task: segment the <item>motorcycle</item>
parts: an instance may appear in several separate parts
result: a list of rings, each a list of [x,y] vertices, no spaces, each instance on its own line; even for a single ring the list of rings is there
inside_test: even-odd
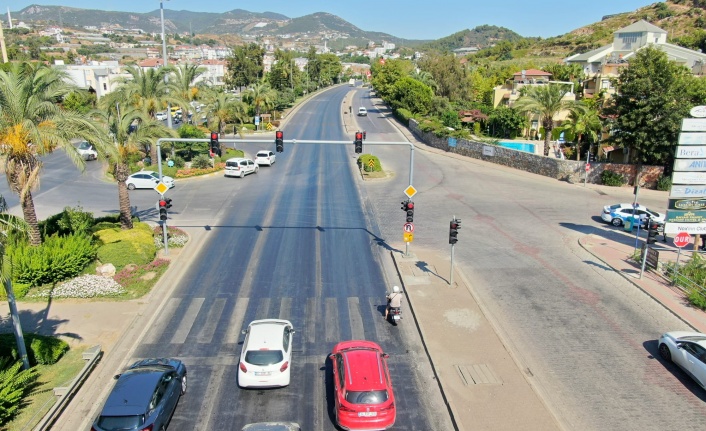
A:
[[[396,325],[402,318],[401,313],[401,308],[399,307],[391,307],[389,313],[389,317],[392,323]]]

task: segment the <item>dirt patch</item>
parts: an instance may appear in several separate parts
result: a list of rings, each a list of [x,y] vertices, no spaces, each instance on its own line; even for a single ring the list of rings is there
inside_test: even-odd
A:
[[[156,272],[152,271],[146,273],[140,277],[141,280],[148,281],[154,279],[156,275]]]
[[[371,172],[361,171],[361,175],[364,180],[379,180],[386,179],[390,178],[394,176],[392,172],[385,171]]]

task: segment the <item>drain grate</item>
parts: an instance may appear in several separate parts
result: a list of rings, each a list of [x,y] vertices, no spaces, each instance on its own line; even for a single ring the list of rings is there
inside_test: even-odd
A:
[[[487,384],[492,385],[498,385],[503,383],[501,379],[497,377],[490,367],[486,364],[474,364],[472,365],[454,365],[462,380],[466,386],[473,385]]]

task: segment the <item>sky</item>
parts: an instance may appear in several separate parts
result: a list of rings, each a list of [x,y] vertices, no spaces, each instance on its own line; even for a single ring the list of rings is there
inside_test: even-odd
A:
[[[195,2],[180,0],[165,0],[164,9],[185,10],[200,12],[224,12],[236,9],[241,9],[253,12],[275,12],[294,18],[317,12],[326,12],[336,15],[363,30],[382,32],[405,39],[439,39],[463,30],[486,24],[505,27],[525,37],[539,36],[544,38],[561,35],[580,27],[599,21],[606,15],[632,11],[657,2],[648,0],[591,0],[587,1],[567,0],[443,0],[438,3],[434,1],[410,0],[275,0],[243,2],[216,0],[202,0]],[[5,0],[0,2],[1,12],[18,11],[32,4],[45,5],[57,5],[87,9],[95,9],[144,13],[159,9],[159,0],[146,1],[142,0],[105,0],[100,2],[93,0]]]

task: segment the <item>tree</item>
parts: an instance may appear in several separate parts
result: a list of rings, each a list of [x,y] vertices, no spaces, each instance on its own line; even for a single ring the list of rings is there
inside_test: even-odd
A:
[[[272,88],[281,92],[287,89],[293,89],[295,84],[299,83],[299,70],[294,61],[294,53],[287,51],[278,50],[275,51],[275,62],[272,66],[267,78]]]
[[[251,89],[244,93],[242,97],[244,102],[249,103],[254,108],[256,116],[259,116],[262,110],[266,110],[273,105],[277,95],[275,91],[265,82],[260,82],[252,87]]]
[[[155,113],[165,108],[168,103],[174,106],[185,106],[189,102],[180,95],[179,87],[173,82],[167,85],[164,78],[171,72],[170,68],[149,69],[145,70],[134,66],[126,69],[131,78],[121,79],[122,85],[115,91],[110,93],[103,98],[104,106],[113,106],[120,104],[124,105],[126,101],[130,104],[143,110],[151,119],[155,119]],[[156,146],[150,145],[150,156],[153,161],[157,160]]]
[[[121,229],[133,229],[131,206],[126,181],[131,173],[129,167],[129,157],[143,147],[149,146],[156,148],[155,141],[159,138],[175,136],[174,132],[166,128],[163,123],[150,118],[144,110],[139,107],[128,104],[123,105],[117,104],[110,104],[105,98],[101,100],[101,110],[96,112],[97,118],[106,125],[113,140],[112,156],[110,160],[110,168],[117,183]],[[138,127],[131,127],[136,123]],[[153,159],[156,163],[158,159]]]
[[[502,106],[497,107],[499,108],[495,108],[489,116],[488,123],[490,130],[490,135],[494,137],[507,138],[513,138],[519,134],[524,127],[526,127],[527,121],[526,117],[513,108]]]
[[[406,75],[394,83],[389,99],[390,104],[397,109],[402,108],[406,109],[414,113],[418,113],[424,115],[430,111],[434,94],[431,88],[419,81]]]
[[[206,72],[206,68],[193,64],[179,64],[176,68],[172,69],[175,79],[172,83],[180,98],[188,102],[189,102],[195,99],[198,93],[198,87],[195,87],[195,81]],[[190,111],[191,105],[181,106],[182,110],[186,113]]]
[[[688,69],[669,60],[666,54],[658,48],[648,47],[638,51],[630,60],[628,67],[621,69],[615,84],[617,92],[609,101],[603,112],[605,116],[612,119],[612,135],[608,140],[617,147],[627,149],[633,161],[639,163],[664,164],[666,168],[671,168],[671,162],[680,129],[682,119],[688,115],[690,108],[706,101],[703,82],[699,79],[693,77]]]
[[[583,136],[588,136],[591,142],[598,141],[598,135],[602,127],[602,125],[598,116],[598,112],[594,109],[590,109],[587,105],[580,103],[570,109],[570,113],[567,121],[560,126],[561,130],[571,135],[576,137],[576,160],[580,160],[582,145]]]
[[[411,61],[394,59],[392,60],[387,60],[383,63],[376,61],[371,65],[372,83],[378,95],[386,101],[392,93],[393,87],[398,80],[405,76],[409,76],[414,67]]]
[[[42,164],[39,157],[60,148],[64,149],[72,162],[82,171],[85,167],[85,162],[72,143],[72,139],[80,138],[93,143],[101,156],[107,155],[107,138],[104,132],[84,114],[64,109],[59,103],[66,96],[77,89],[67,83],[65,73],[48,67],[40,63],[15,63],[10,66],[10,72],[0,70],[0,154],[4,159],[4,167],[8,184],[11,190],[18,195],[24,218],[27,224],[30,244],[36,246],[42,243],[32,192],[38,186]]]
[[[576,101],[570,101],[562,100],[568,91],[565,86],[554,84],[549,85],[527,86],[522,89],[524,93],[515,103],[513,107],[520,112],[539,116],[544,132],[544,155],[548,156],[551,132],[554,127],[554,117],[562,111],[575,105]]]
[[[469,100],[469,89],[466,83],[466,78],[467,72],[454,55],[446,55],[428,56],[419,61],[419,66],[421,70],[428,72],[433,76],[437,85],[436,94],[453,101],[462,100]]]
[[[210,125],[215,127],[219,134],[224,134],[226,124],[230,121],[242,122],[247,116],[247,107],[244,103],[237,100],[233,95],[220,91],[211,91],[206,96],[207,106],[206,117]]]
[[[262,48],[255,43],[252,43],[246,46],[240,46],[235,48],[232,55],[226,61],[227,63],[226,68],[228,72],[225,77],[226,85],[232,88],[237,87],[242,90],[242,87],[247,87],[256,82],[263,76],[264,70],[264,48]]]

